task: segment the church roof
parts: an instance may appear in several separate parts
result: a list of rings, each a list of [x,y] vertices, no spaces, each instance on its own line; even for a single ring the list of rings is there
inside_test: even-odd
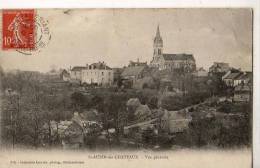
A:
[[[192,54],[163,54],[164,61],[165,60],[169,61],[176,60],[191,60],[195,61],[195,60]]]
[[[124,76],[135,76],[139,74],[144,70],[146,66],[135,66],[131,67],[126,67],[121,75]]]

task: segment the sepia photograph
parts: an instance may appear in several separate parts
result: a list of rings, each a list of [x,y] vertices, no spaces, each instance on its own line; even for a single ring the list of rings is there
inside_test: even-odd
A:
[[[111,9],[2,9],[1,14],[1,32],[0,71],[1,147],[4,151],[58,151],[64,154],[72,152],[97,152],[101,154],[112,151],[136,153],[140,152],[157,153],[164,152],[156,159],[169,159],[167,153],[189,151],[202,152],[204,157],[209,151],[209,157],[232,155],[237,157],[239,163],[238,167],[252,167],[253,107],[253,10],[249,8],[215,8]],[[136,155],[114,155],[114,159],[121,156],[131,160]],[[90,157],[105,159],[107,155],[88,155]],[[185,152],[179,155],[185,157]],[[27,164],[20,161],[23,166]]]

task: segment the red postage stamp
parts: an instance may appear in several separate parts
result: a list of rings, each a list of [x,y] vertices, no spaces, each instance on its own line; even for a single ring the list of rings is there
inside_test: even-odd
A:
[[[2,48],[3,50],[12,49],[27,49],[31,50],[34,49],[35,45],[35,11],[33,10],[26,9],[24,10],[3,10],[2,15],[2,31],[2,40],[3,38],[2,44]]]

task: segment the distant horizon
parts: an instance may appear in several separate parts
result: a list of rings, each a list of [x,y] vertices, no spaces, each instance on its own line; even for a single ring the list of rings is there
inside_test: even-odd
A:
[[[41,9],[37,11],[38,14],[49,21],[49,27],[52,37],[49,44],[38,53],[31,55],[24,55],[15,51],[8,50],[0,52],[0,62],[4,70],[18,69],[31,71],[48,72],[54,67],[58,69],[67,69],[74,66],[82,66],[103,60],[110,68],[118,68],[127,66],[130,61],[136,61],[145,62],[149,65],[153,55],[153,39],[155,35],[157,26],[159,23],[162,38],[164,43],[164,48],[163,53],[170,53],[177,54],[182,53],[191,54],[195,57],[197,67],[203,67],[206,71],[215,62],[222,62],[229,63],[230,67],[239,68],[244,71],[252,71],[252,11],[249,9],[225,9],[220,9],[75,9],[66,11],[59,9]]]

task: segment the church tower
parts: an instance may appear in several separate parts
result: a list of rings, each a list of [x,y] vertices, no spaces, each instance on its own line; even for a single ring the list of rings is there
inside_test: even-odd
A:
[[[163,53],[163,41],[161,35],[160,37],[160,33],[159,24],[157,27],[156,35],[154,39],[153,49],[154,48],[153,60],[158,59]]]

